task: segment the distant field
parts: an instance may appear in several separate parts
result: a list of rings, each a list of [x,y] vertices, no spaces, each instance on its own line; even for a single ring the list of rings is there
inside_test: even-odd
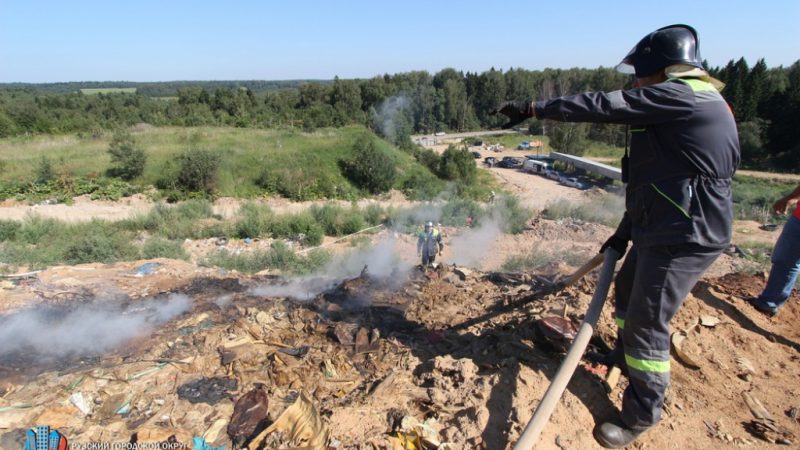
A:
[[[105,94],[118,93],[135,94],[138,88],[85,88],[80,90],[81,93],[87,95]]]
[[[205,149],[221,154],[217,191],[223,196],[250,197],[264,193],[254,182],[264,172],[288,175],[300,183],[315,184],[319,179],[347,194],[354,191],[352,185],[342,176],[338,161],[351,158],[354,141],[367,130],[362,127],[352,126],[335,129],[322,129],[309,133],[296,130],[266,130],[226,127],[162,127],[134,133],[137,142],[146,152],[148,159],[140,183],[153,185],[170,166],[173,158],[179,153],[188,149]],[[15,180],[31,180],[43,157],[49,158],[57,174],[69,174],[79,176],[102,174],[111,165],[107,151],[112,135],[108,133],[98,138],[75,135],[20,137],[0,139],[0,163],[5,167],[0,173],[0,183]],[[426,170],[409,155],[395,149],[384,141],[376,141],[380,147],[394,155],[399,170],[398,183],[402,182],[404,175],[414,171]]]

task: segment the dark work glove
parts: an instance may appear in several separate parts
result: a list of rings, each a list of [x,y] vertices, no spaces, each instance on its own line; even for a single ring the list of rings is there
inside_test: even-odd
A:
[[[619,253],[620,259],[626,252],[628,244],[628,241],[613,234],[601,247],[599,253],[604,253],[606,249],[610,247]]]
[[[501,127],[503,129],[508,129],[520,123],[526,119],[534,116],[534,109],[533,104],[529,101],[508,101],[503,103],[488,113],[493,115],[499,113],[508,117],[509,121]]]

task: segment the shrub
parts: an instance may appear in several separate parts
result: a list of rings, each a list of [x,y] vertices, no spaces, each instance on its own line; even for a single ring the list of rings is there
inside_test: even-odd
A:
[[[483,214],[483,211],[478,203],[467,199],[454,199],[447,202],[443,207],[440,221],[446,226],[465,226],[467,222],[466,217],[471,216],[477,222]]]
[[[429,200],[435,198],[444,188],[444,183],[432,173],[422,168],[414,167],[405,174],[400,188],[407,197],[412,200]]]
[[[40,184],[47,183],[55,180],[55,172],[53,168],[52,163],[48,157],[42,156],[39,163],[36,168],[35,175],[35,183]]]
[[[16,240],[22,243],[29,244],[38,244],[46,237],[55,237],[63,233],[66,227],[61,223],[52,219],[45,219],[38,216],[28,216],[23,222],[21,226],[16,233]]]
[[[356,208],[354,208],[349,211],[343,215],[341,234],[343,235],[347,235],[355,233],[362,230],[367,227],[363,216],[361,212]]]
[[[197,192],[201,192],[207,194],[211,194],[215,187],[218,169],[220,162],[220,156],[213,152],[201,149],[188,150],[178,155],[176,161],[178,169],[176,181],[177,186],[184,191]]]
[[[344,209],[337,205],[331,203],[327,203],[322,206],[313,205],[310,209],[312,215],[322,228],[327,236],[338,236],[342,234],[342,217],[344,214]]]
[[[246,203],[239,208],[239,218],[234,225],[234,235],[239,238],[254,238],[268,236],[272,231],[272,224],[274,220],[274,214],[268,206],[264,206],[252,203]]]
[[[624,197],[613,194],[607,194],[599,198],[586,202],[576,204],[564,199],[559,199],[553,202],[548,203],[540,215],[544,218],[554,220],[569,218],[581,220],[586,222],[603,224],[612,227],[616,227],[621,219],[625,209],[624,202]]]
[[[388,191],[393,186],[396,176],[396,164],[393,158],[389,155],[377,148],[374,140],[368,135],[362,135],[355,143],[353,149],[355,154],[352,159],[342,162],[343,174],[355,185],[374,194]]]
[[[164,239],[159,237],[154,237],[145,242],[142,249],[142,257],[146,259],[161,258],[165,258],[187,260],[188,256],[180,242],[171,240]]]
[[[118,234],[114,235],[106,234],[87,233],[79,236],[70,244],[66,248],[63,257],[65,262],[72,264],[77,264],[95,262],[102,262],[107,263],[122,260],[138,258],[138,253],[125,236]]]
[[[21,224],[19,222],[11,220],[0,220],[0,241],[11,241],[15,239],[17,231],[21,228]]]
[[[385,213],[383,208],[378,204],[372,203],[365,208],[363,212],[364,219],[369,226],[375,226],[381,223],[385,220]]]
[[[329,262],[331,258],[330,253],[322,250],[313,250],[307,255],[298,255],[282,242],[275,242],[269,250],[259,250],[236,254],[225,251],[217,252],[202,262],[206,265],[215,266],[230,270],[236,270],[249,273],[270,269],[278,270],[290,273],[303,274],[312,272],[320,268]]]
[[[119,130],[114,134],[108,150],[113,165],[108,171],[109,175],[121,178],[124,180],[131,180],[142,175],[146,161],[146,155],[143,149],[138,147],[134,138],[130,133],[125,130]]]
[[[521,207],[518,197],[504,195],[499,197],[499,201],[495,203],[492,213],[500,217],[505,232],[513,234],[518,234],[525,230],[527,223],[533,215],[532,209]]]
[[[477,168],[473,156],[464,148],[458,149],[451,144],[443,153],[439,162],[438,172],[440,177],[452,181],[458,181],[469,184],[473,182],[477,173]]]

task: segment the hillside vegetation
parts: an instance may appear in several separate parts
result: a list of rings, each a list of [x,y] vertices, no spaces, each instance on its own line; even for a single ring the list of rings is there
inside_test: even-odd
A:
[[[438,177],[439,159],[425,160],[426,166],[416,161],[414,151],[401,151],[359,125],[335,128],[327,128],[309,132],[287,129],[269,130],[222,127],[145,127],[131,134],[136,146],[144,151],[146,160],[142,174],[131,181],[131,185],[139,190],[155,185],[167,193],[181,189],[174,182],[180,178],[182,159],[194,154],[212,159],[217,168],[207,194],[247,198],[265,195],[278,195],[297,200],[324,198],[339,199],[355,199],[379,192],[348,176],[348,163],[356,163],[365,159],[362,147],[368,145],[370,151],[386,160],[386,170],[394,170],[393,181],[386,187],[402,190],[414,198],[431,198],[447,187],[447,181],[455,181],[445,173]],[[108,152],[112,139],[111,132],[96,137],[76,134],[52,136],[19,136],[0,140],[0,164],[4,165],[0,178],[0,197],[60,195],[64,189],[82,187],[87,179],[100,184],[112,164]],[[471,187],[458,192],[489,190],[489,176],[475,176],[468,181]],[[85,193],[75,189],[72,194]],[[190,191],[200,191],[204,189],[184,189]]]

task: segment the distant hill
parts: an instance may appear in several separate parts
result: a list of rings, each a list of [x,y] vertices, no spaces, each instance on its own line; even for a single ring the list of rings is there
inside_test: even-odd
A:
[[[154,82],[104,81],[42,83],[0,83],[0,90],[7,89],[23,89],[49,93],[68,93],[88,90],[127,89],[134,89],[138,94],[151,97],[172,97],[177,95],[178,89],[190,87],[201,87],[212,91],[219,88],[235,89],[240,88],[247,88],[255,93],[265,91],[297,88],[304,84],[310,83],[329,84],[333,80],[223,80],[221,81],[176,81]]]

